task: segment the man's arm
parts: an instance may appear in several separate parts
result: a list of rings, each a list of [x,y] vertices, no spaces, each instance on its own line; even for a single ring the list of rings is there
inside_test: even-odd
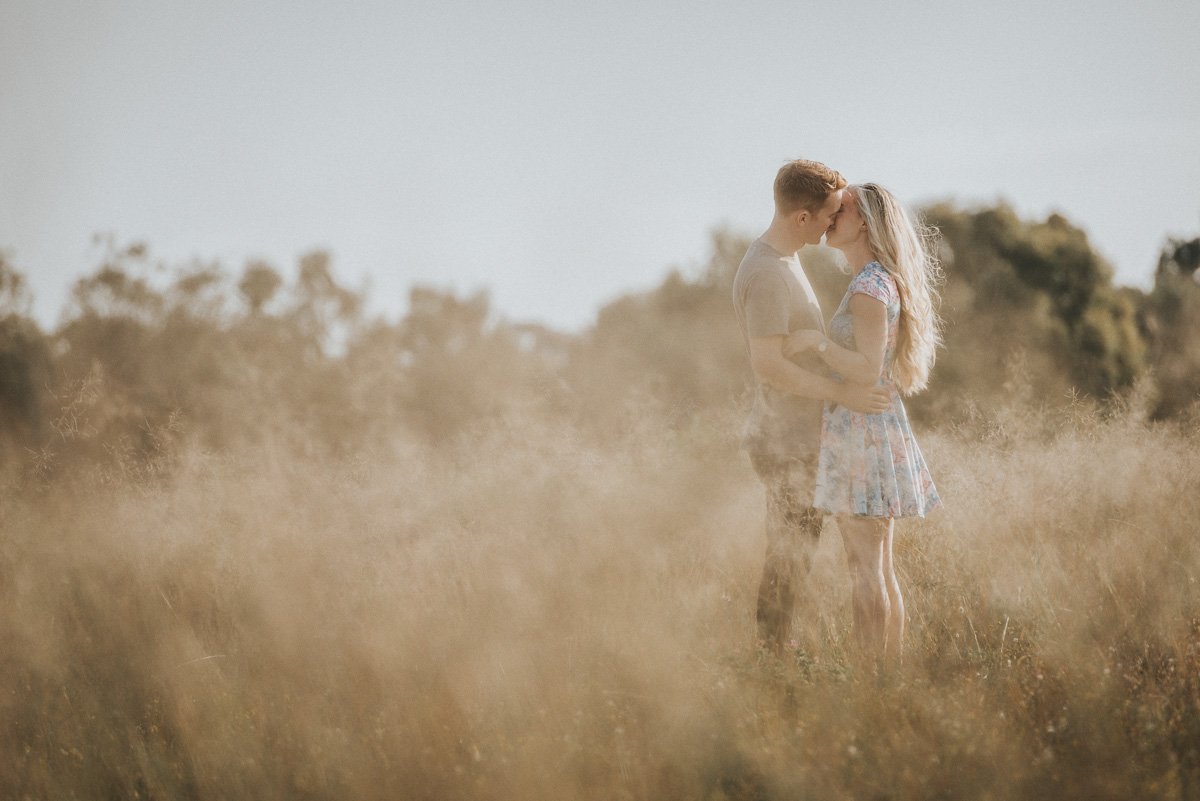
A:
[[[887,329],[886,308],[882,302],[867,294],[854,293],[849,302],[856,349],[844,348],[818,330],[805,330],[791,333],[783,344],[783,354],[789,358],[797,353],[816,348],[822,341],[826,342],[826,349],[818,354],[830,367],[850,382],[872,385],[877,382],[882,374],[887,342]]]
[[[886,411],[891,404],[887,390],[877,387],[869,387],[847,382],[838,382],[803,369],[786,359],[783,354],[784,335],[762,337],[749,338],[751,366],[758,379],[784,392],[812,399],[832,401],[846,406],[853,411],[868,414],[877,414]]]

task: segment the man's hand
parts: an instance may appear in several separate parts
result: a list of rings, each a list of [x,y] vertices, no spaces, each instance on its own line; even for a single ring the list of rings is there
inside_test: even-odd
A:
[[[795,354],[816,346],[826,338],[821,331],[813,329],[795,331],[787,336],[783,343],[782,348],[783,355],[787,358],[791,358]]]
[[[890,394],[885,388],[874,386],[866,386],[849,382],[845,382],[840,385],[841,389],[841,396],[838,401],[853,411],[864,414],[881,414],[890,408]]]

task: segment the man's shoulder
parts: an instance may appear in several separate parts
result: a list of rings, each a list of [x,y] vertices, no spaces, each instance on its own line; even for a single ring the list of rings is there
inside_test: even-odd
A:
[[[761,266],[742,264],[735,276],[733,287],[735,295],[743,303],[753,303],[755,298],[764,300],[769,297],[791,298],[792,289],[783,271],[771,265]]]
[[[755,240],[749,247],[741,262],[735,275],[735,285],[748,283],[752,279],[762,274],[772,274],[786,281],[785,272],[790,271],[785,257],[781,255],[776,251],[762,244],[759,240]]]
[[[742,261],[743,264],[750,262],[777,263],[785,261],[787,257],[772,247],[768,245],[760,238],[752,241],[749,245]]]

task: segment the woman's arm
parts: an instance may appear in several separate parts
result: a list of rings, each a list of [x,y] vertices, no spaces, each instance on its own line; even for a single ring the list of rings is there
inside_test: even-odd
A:
[[[856,293],[851,296],[848,307],[851,314],[856,350],[851,350],[840,346],[816,331],[800,331],[790,335],[784,353],[789,356],[798,351],[812,348],[821,356],[827,365],[842,375],[846,380],[861,384],[874,385],[882,373],[887,341],[887,327],[886,306],[880,301],[866,294]],[[824,351],[819,350],[822,342],[826,343]]]
[[[750,338],[751,365],[758,379],[783,391],[804,397],[830,401],[844,405],[853,411],[868,414],[878,414],[890,408],[890,398],[885,390],[852,382],[839,382],[803,369],[786,359],[782,351],[786,337],[779,335],[770,337]]]

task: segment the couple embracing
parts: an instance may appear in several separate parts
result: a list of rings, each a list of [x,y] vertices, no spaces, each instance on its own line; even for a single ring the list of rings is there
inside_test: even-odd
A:
[[[774,183],[775,215],[769,228],[750,245],[734,279],[733,300],[758,386],[741,442],[767,491],[767,552],[758,594],[757,619],[760,640],[778,653],[789,638],[797,583],[808,575],[826,514],[836,516],[852,577],[856,639],[865,650],[899,656],[904,627],[904,604],[891,559],[895,517],[923,516],[941,504],[907,419],[901,396],[925,388],[939,340],[934,287],[936,264],[926,242],[904,209],[889,192],[872,183],[849,186],[840,174],[817,162],[796,160],[781,167]],[[795,253],[805,246],[822,240],[845,255],[854,276],[827,330],[819,303]]]

